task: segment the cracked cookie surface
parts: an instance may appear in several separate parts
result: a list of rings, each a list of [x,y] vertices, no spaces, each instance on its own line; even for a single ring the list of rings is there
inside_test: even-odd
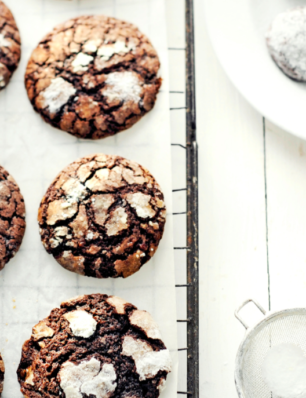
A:
[[[22,392],[26,398],[44,398],[61,396],[67,398],[107,398],[114,397],[157,398],[165,386],[167,375],[171,370],[171,359],[169,351],[162,342],[159,328],[148,312],[139,310],[133,305],[118,297],[99,294],[92,294],[77,297],[62,303],[60,308],[53,309],[49,316],[33,327],[31,338],[24,343],[22,350],[22,356],[17,373]]]
[[[0,354],[0,398],[2,395],[4,383],[4,381],[5,367],[4,362],[2,358],[1,353]]]
[[[26,223],[25,222],[25,206],[23,197],[17,184],[13,178],[4,168],[0,166],[0,270],[3,269],[6,264],[16,254],[20,247],[24,235]]]
[[[65,268],[78,274],[100,278],[115,277],[127,277],[135,273],[154,255],[163,234],[166,216],[164,198],[159,186],[152,175],[144,168],[136,163],[118,156],[98,154],[82,158],[71,164],[59,174],[48,189],[40,205],[38,217],[42,242],[46,250]]]
[[[112,135],[130,127],[139,120],[142,116],[153,108],[162,81],[157,75],[160,65],[157,53],[147,37],[139,31],[137,27],[129,23],[105,16],[81,16],[59,25],[39,43],[38,47],[33,51],[26,70],[25,81],[29,98],[35,110],[40,113],[44,120],[55,127],[81,138],[97,139]]]
[[[8,83],[12,75],[18,66],[21,54],[21,44],[19,31],[14,18],[11,12],[5,4],[0,0],[0,90],[4,88]]]

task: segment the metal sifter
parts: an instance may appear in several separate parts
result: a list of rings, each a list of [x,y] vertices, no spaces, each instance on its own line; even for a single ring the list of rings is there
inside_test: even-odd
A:
[[[264,378],[262,368],[264,360],[269,351],[273,346],[286,343],[295,345],[301,348],[306,357],[306,308],[291,309],[270,313],[267,315],[265,310],[255,300],[247,299],[235,312],[236,317],[246,329],[246,335],[238,350],[235,366],[235,382],[239,398],[271,398],[272,394]],[[258,324],[251,328],[246,324],[239,314],[240,310],[250,302],[254,303],[257,308],[261,311],[264,317]]]

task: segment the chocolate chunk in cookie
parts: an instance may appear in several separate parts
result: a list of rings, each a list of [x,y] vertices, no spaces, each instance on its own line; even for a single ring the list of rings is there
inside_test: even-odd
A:
[[[1,398],[1,397],[3,390],[4,381],[5,367],[4,362],[0,353],[0,398]]]
[[[25,222],[25,206],[23,197],[17,184],[13,178],[4,168],[0,166],[0,270],[3,269],[6,264],[16,254],[20,247],[24,235],[26,223]]]
[[[163,235],[166,213],[164,198],[159,186],[152,175],[144,168],[138,164],[118,156],[98,154],[82,158],[71,164],[60,173],[48,189],[41,203],[38,218],[42,242],[47,251],[65,268],[78,274],[100,278],[115,277],[127,277],[138,271],[154,254]]]
[[[21,54],[21,43],[20,38],[19,31],[13,16],[11,12],[5,4],[0,0],[0,90],[4,88],[8,83],[13,73],[16,69],[19,63],[20,58]]]
[[[32,54],[27,67],[25,78],[26,87],[29,98],[35,110],[49,123],[55,127],[68,132],[78,137],[89,139],[97,139],[112,135],[130,127],[139,120],[142,116],[153,108],[162,81],[157,75],[160,65],[157,53],[147,37],[139,31],[137,27],[129,23],[105,16],[82,16],[71,20],[58,26],[42,40]]]
[[[22,350],[22,356],[17,373],[22,393],[29,398],[53,397],[80,398],[86,397],[95,398],[126,398],[130,397],[147,398],[157,398],[164,387],[168,373],[171,371],[171,359],[169,351],[162,342],[159,329],[149,313],[138,309],[133,305],[118,297],[99,294],[81,296],[63,303],[60,308],[54,309],[49,316],[34,326],[31,338],[24,343]]]
[[[272,57],[275,62],[284,73],[293,79],[300,81],[306,81],[306,7],[300,7],[278,14],[272,23],[266,35],[267,46]]]

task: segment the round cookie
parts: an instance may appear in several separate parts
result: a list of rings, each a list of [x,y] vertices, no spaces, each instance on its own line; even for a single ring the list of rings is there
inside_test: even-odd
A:
[[[282,71],[291,78],[300,81],[306,81],[306,7],[300,7],[282,13],[276,16],[269,29],[266,35],[266,40],[269,51],[273,59]]]
[[[4,88],[8,83],[12,75],[18,66],[21,54],[21,44],[19,31],[13,16],[11,12],[5,4],[0,0],[0,90]]]
[[[53,309],[50,315],[33,327],[31,338],[24,343],[20,362],[17,373],[22,392],[26,398],[44,398],[64,396],[68,398],[80,398],[84,397],[97,398],[157,398],[165,385],[167,375],[171,370],[171,359],[169,351],[161,340],[161,335],[158,327],[148,312],[140,310],[118,297],[99,294],[92,294],[78,297],[61,304],[60,308]]]
[[[112,135],[130,127],[139,120],[142,116],[153,108],[162,81],[157,75],[160,65],[157,53],[147,37],[139,31],[137,27],[129,23],[105,16],[81,16],[57,26],[51,33],[44,37],[32,54],[27,67],[25,78],[26,87],[29,98],[35,110],[49,123],[55,127],[68,132],[78,137],[89,139],[97,139]]]
[[[115,277],[127,277],[138,271],[154,254],[163,235],[166,213],[164,198],[159,186],[152,175],[144,168],[136,163],[118,156],[98,154],[80,159],[71,164],[60,173],[49,187],[40,205],[38,217],[42,242],[47,251],[65,268],[78,274],[100,278]]]
[[[2,358],[1,353],[0,354],[0,398],[1,398],[1,396],[3,391],[4,381],[5,367],[4,362]]]
[[[26,223],[25,222],[25,206],[23,197],[17,184],[13,178],[4,168],[0,166],[0,270],[3,269],[6,264],[16,254],[20,247],[24,235]]]

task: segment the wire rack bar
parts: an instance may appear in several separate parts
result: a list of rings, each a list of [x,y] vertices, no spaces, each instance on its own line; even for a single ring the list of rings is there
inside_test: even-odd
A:
[[[172,192],[176,192],[185,191],[188,189],[186,188],[179,188],[181,189],[176,189],[172,190]]]
[[[183,145],[179,143],[172,143],[171,146],[177,146],[182,148],[186,150],[186,147]]]
[[[187,345],[189,349],[187,357],[187,391],[189,391],[193,398],[199,398],[199,278],[198,263],[199,259],[198,244],[198,151],[196,131],[196,106],[195,83],[195,60],[194,37],[194,5],[193,0],[185,0],[186,46],[186,149],[187,213],[187,245],[189,249],[187,252],[187,282],[190,286],[187,290],[187,317],[190,321],[187,324]]]
[[[177,51],[184,51],[187,49],[185,48],[173,47],[169,47],[168,50]]]
[[[172,190],[172,192],[186,191],[187,204],[187,208],[186,212],[171,213],[174,215],[186,214],[187,222],[187,241],[185,247],[174,247],[174,250],[186,250],[187,262],[187,282],[184,284],[176,284],[177,288],[186,288],[187,304],[187,310],[186,319],[178,319],[177,322],[181,324],[186,324],[187,334],[187,347],[178,349],[187,353],[187,391],[178,391],[177,394],[189,396],[193,398],[199,398],[199,279],[198,264],[199,260],[198,241],[198,149],[196,133],[196,106],[195,83],[195,62],[194,39],[194,5],[193,0],[185,0],[185,17],[186,47],[182,48],[170,47],[167,49],[175,51],[185,50],[186,82],[186,107],[180,107],[170,108],[170,110],[185,110],[186,114],[186,145],[179,143],[173,143],[170,145],[182,148],[186,151],[186,188],[176,189]],[[185,93],[181,91],[170,91],[170,93]]]

